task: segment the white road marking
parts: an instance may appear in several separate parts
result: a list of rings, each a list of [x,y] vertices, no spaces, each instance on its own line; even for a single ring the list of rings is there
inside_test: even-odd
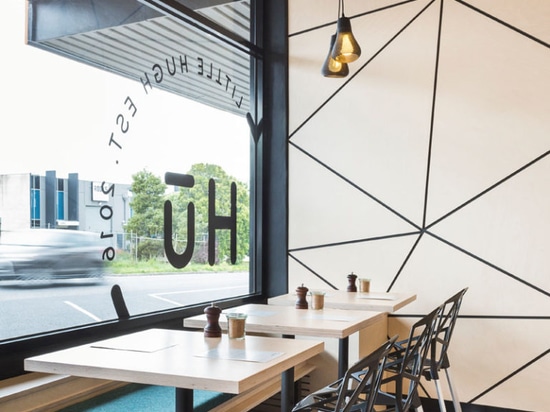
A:
[[[98,322],[101,322],[102,320],[96,316],[84,309],[73,303],[69,301],[64,301],[64,303],[72,307],[78,311],[88,316],[94,320]]]
[[[166,292],[153,294],[149,294],[149,296],[169,303],[175,306],[181,306],[181,302],[177,302],[167,298],[163,297],[164,295],[185,294],[201,292],[211,292],[217,290],[243,289],[242,286],[236,286],[232,287],[225,287],[217,288],[199,289],[179,291]]]

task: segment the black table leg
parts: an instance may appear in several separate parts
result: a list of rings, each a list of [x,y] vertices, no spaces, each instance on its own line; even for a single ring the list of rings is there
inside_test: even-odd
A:
[[[290,412],[293,408],[295,404],[294,387],[294,368],[291,368],[282,373],[281,390],[281,412]]]
[[[286,389],[281,390],[281,411],[290,411],[293,409],[297,399],[300,392],[300,386],[299,382],[294,383],[294,368],[292,371],[292,376],[287,378],[291,380],[287,383],[285,383],[285,374],[284,374],[281,382],[282,388],[288,385],[288,390],[286,390],[286,394],[282,391]],[[293,335],[289,335],[283,334],[283,338],[288,339],[293,339],[296,337]],[[290,388],[292,385],[292,391]],[[291,374],[287,371],[286,373]]]
[[[189,412],[193,411],[193,390],[191,389],[180,388],[176,388],[176,406],[175,408],[176,412]]]
[[[349,360],[349,339],[350,338],[347,337],[339,339],[339,344],[338,367],[338,378],[342,378],[345,374],[348,368]]]

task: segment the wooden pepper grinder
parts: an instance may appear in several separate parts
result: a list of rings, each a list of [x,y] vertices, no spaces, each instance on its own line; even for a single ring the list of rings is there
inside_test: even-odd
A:
[[[221,337],[222,333],[221,328],[219,324],[219,318],[221,314],[221,308],[212,304],[204,309],[204,313],[206,314],[207,319],[207,323],[204,329],[204,336],[210,338]]]
[[[347,276],[348,282],[347,291],[350,292],[357,292],[357,287],[355,281],[356,283],[357,276],[353,272]]]
[[[296,292],[298,298],[295,305],[296,309],[308,309],[308,303],[306,299],[306,296],[309,289],[302,284],[301,286],[297,287]]]

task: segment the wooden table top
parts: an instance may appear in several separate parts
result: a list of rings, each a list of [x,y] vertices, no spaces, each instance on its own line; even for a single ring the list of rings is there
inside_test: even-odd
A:
[[[344,290],[321,290],[325,293],[324,304],[325,308],[345,309],[354,310],[380,311],[390,313],[394,312],[416,300],[416,295],[412,293],[394,292],[372,292],[368,293],[356,292],[348,292]],[[268,305],[294,306],[297,299],[296,293],[294,292],[268,299]],[[311,297],[309,294],[306,299],[311,307]]]
[[[157,329],[151,329],[45,354],[25,359],[25,370],[31,371],[87,377],[191,389],[209,390],[237,394],[252,388],[313,357],[324,350],[324,342],[309,340],[296,340],[270,337],[248,336],[243,340],[228,339],[226,334],[219,338],[205,338],[203,332]]]
[[[285,335],[306,336],[325,338],[344,338],[377,322],[386,322],[387,314],[383,312],[356,310],[346,310],[326,308],[321,310],[303,309],[297,309],[293,306],[256,304],[248,304],[224,310],[218,322],[223,330],[227,330],[227,322],[224,313],[233,312],[247,313],[246,328],[247,332],[268,333],[277,333]],[[206,315],[202,314],[184,319],[184,327],[199,328],[206,326]]]

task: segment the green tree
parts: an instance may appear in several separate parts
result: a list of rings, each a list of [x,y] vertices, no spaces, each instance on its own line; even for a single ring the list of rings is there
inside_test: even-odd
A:
[[[136,234],[139,240],[138,253],[138,257],[143,258],[148,258],[155,257],[162,254],[163,248],[163,242],[158,240],[153,241],[152,238],[157,238],[162,239],[163,235],[163,208],[166,186],[159,177],[144,169],[132,176],[133,180],[131,187],[132,197],[130,204],[133,213],[126,226],[126,231]]]
[[[214,179],[216,191],[216,216],[230,216],[231,183],[235,182],[237,189],[237,263],[241,262],[243,258],[249,254],[249,191],[247,185],[230,176],[218,165],[200,163],[193,165],[187,173],[194,177],[194,186],[190,188],[182,188],[175,194],[171,196],[174,218],[174,231],[180,239],[187,239],[187,206],[189,202],[193,202],[195,207],[195,230],[197,243],[195,248],[193,261],[203,263],[208,261],[207,249],[208,241],[208,189],[210,179]],[[230,261],[230,230],[216,230],[216,250],[217,256],[216,260]]]

